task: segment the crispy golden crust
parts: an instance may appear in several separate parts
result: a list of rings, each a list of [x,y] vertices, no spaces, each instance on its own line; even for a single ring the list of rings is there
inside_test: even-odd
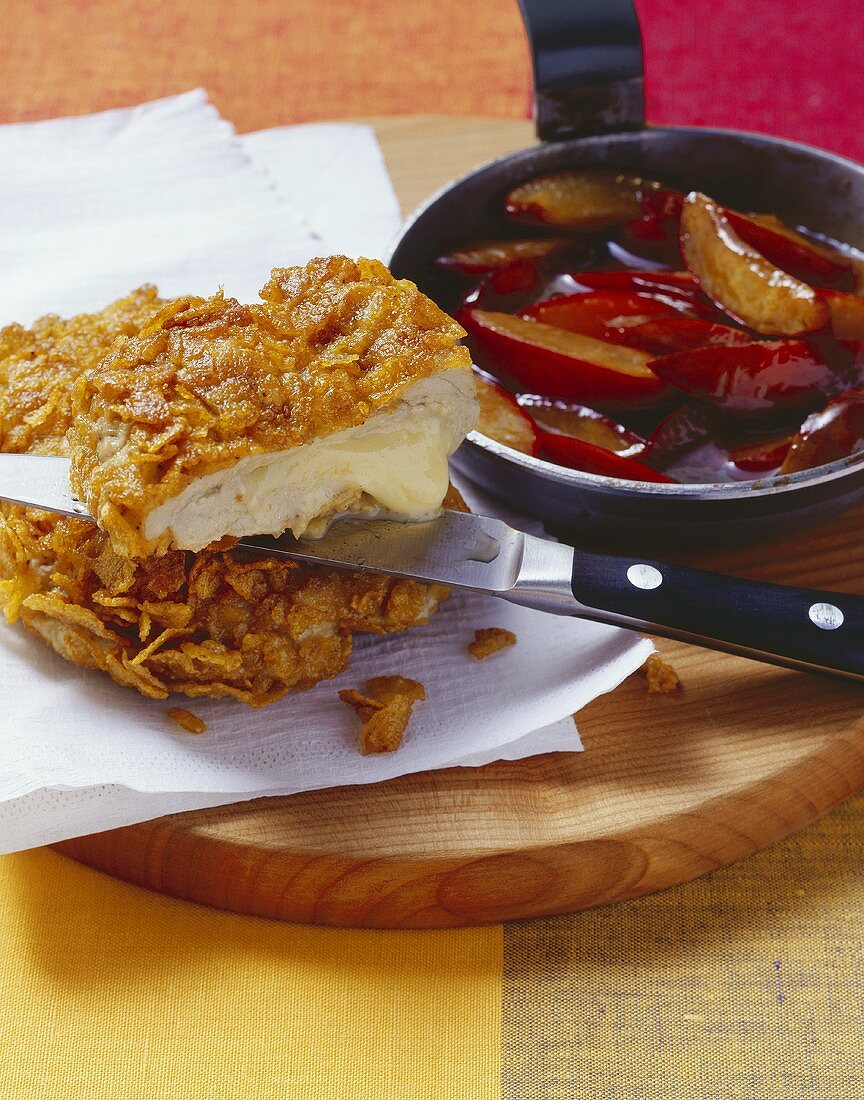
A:
[[[20,620],[70,662],[101,670],[145,695],[162,699],[177,691],[192,697],[234,697],[256,707],[340,673],[348,661],[354,632],[387,634],[424,622],[448,592],[443,587],[302,566],[230,552],[228,545],[193,555],[177,551],[135,562],[117,555],[104,532],[88,523],[6,504],[0,513],[0,602],[10,622]],[[32,332],[13,326],[3,331],[0,395],[6,448],[61,454],[72,414],[67,394],[74,380],[120,334],[128,336],[161,306],[153,291],[143,289],[100,313],[63,322],[53,319],[37,323]],[[38,348],[30,384],[39,398],[26,399],[28,349]],[[453,491],[446,500],[447,507],[465,507]]]
[[[135,563],[117,556],[103,532],[88,523],[6,505],[0,518],[0,595],[9,622],[19,619],[73,663],[108,672],[114,679],[150,697],[163,699],[173,690],[191,697],[233,697],[252,705],[264,705],[292,690],[304,690],[343,671],[350,655],[352,634],[363,632],[386,634],[425,622],[448,590],[369,574],[351,574],[228,552],[205,552],[195,555],[177,551]]]
[[[167,713],[170,720],[186,732],[198,735],[205,733],[207,730],[207,725],[205,721],[197,715],[184,708],[178,707],[170,707]]]
[[[353,632],[387,633],[424,622],[445,592],[411,582],[296,566],[292,563],[225,552],[209,552],[193,555],[178,551],[137,563],[118,557],[103,533],[88,523],[7,506],[0,522],[0,595],[10,621],[19,617],[62,655],[82,666],[106,670],[114,679],[154,698],[166,698],[172,690],[191,696],[233,697],[256,706],[265,704],[292,690],[303,690],[342,671],[350,655]]]
[[[120,335],[133,337],[164,303],[157,295],[155,287],[145,285],[96,314],[84,314],[65,320],[53,315],[42,317],[29,330],[16,323],[0,329],[0,451],[54,454],[66,453],[65,434],[71,420],[71,388],[81,372],[95,367]]]
[[[680,687],[680,680],[675,669],[658,654],[653,652],[647,659],[643,669],[646,678],[649,693],[669,694],[678,691]]]
[[[425,700],[425,688],[420,682],[397,675],[377,677],[368,680],[364,686],[365,694],[352,689],[339,691],[340,699],[353,708],[363,723],[359,733],[360,746],[364,755],[395,751],[401,744],[415,702]]]
[[[333,257],[311,261],[306,267],[274,270],[258,304],[244,305],[223,297],[181,299],[163,308],[136,336],[119,342],[103,362],[78,380],[73,393],[74,419],[69,435],[72,484],[123,556],[142,557],[170,549],[170,531],[149,541],[142,530],[149,511],[180,493],[193,481],[253,455],[290,448],[356,426],[397,398],[404,386],[448,368],[470,369],[470,354],[456,342],[465,332],[410,282],[395,280],[380,262]]]
[[[515,645],[517,640],[516,635],[512,632],[503,628],[492,627],[475,630],[475,639],[467,647],[468,653],[480,661],[497,652]]]

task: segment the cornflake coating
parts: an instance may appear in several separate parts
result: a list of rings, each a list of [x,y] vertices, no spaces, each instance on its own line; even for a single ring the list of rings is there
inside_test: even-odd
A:
[[[170,528],[147,534],[147,517],[195,483],[249,458],[287,451],[362,425],[377,412],[393,407],[409,385],[451,370],[473,393],[469,351],[457,343],[464,330],[408,281],[396,281],[379,261],[334,257],[312,261],[304,267],[274,270],[257,304],[244,305],[218,294],[210,298],[182,298],[162,308],[138,333],[118,342],[101,363],[78,378],[73,395],[74,418],[68,435],[72,485],[123,557],[143,557],[175,547]],[[238,489],[230,502],[242,506],[246,491]],[[345,510],[350,501],[339,500],[333,511]],[[277,533],[255,529],[227,534]],[[197,550],[193,542],[179,544]]]
[[[475,631],[475,639],[467,647],[468,652],[477,659],[481,660],[501,650],[514,646],[517,640],[516,635],[512,632],[503,628],[484,628]]]
[[[132,337],[165,303],[158,298],[155,287],[144,286],[95,314],[81,314],[66,321],[52,314],[39,318],[30,329],[15,323],[0,329],[0,451],[45,454],[66,454],[65,434],[71,422],[71,391],[73,383],[82,372],[96,367],[118,336]]]
[[[413,702],[426,700],[425,687],[420,682],[397,675],[373,677],[365,682],[365,688],[366,692],[384,704],[388,704],[398,697],[402,696],[407,697]]]
[[[87,522],[8,504],[0,507],[0,603],[9,622],[21,621],[62,656],[76,664],[106,672],[116,681],[152,698],[165,699],[172,691],[194,697],[232,697],[257,707],[336,675],[347,665],[354,633],[370,632],[382,635],[426,622],[448,592],[447,588],[368,574],[355,574],[230,551],[230,541],[195,555],[176,550],[136,562],[118,555],[103,532]],[[13,326],[0,332],[0,388],[4,449],[61,455],[72,414],[68,397],[71,383],[120,336],[131,337],[161,306],[153,290],[145,288],[97,313],[62,321],[52,318],[37,322],[32,331]],[[465,510],[460,496],[452,489],[444,505]]]
[[[668,663],[657,653],[653,653],[647,658],[644,668],[649,693],[658,693],[667,694],[676,692],[680,687],[680,679],[672,666]]]
[[[179,707],[171,707],[167,713],[169,718],[182,729],[187,732],[198,735],[205,733],[208,727],[206,723],[203,719],[186,709]]]
[[[353,689],[339,691],[340,699],[353,708],[363,723],[359,735],[361,750],[364,755],[395,751],[400,746],[411,715],[414,703],[425,699],[425,688],[417,681],[399,676],[382,676],[366,681],[363,694]]]

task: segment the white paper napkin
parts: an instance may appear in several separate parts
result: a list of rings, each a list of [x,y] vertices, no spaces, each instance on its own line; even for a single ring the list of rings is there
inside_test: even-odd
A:
[[[544,615],[485,597],[454,596],[426,627],[386,638],[359,638],[351,667],[337,679],[258,711],[231,701],[197,701],[187,704],[209,724],[207,735],[185,735],[167,719],[168,706],[186,701],[155,702],[63,661],[21,628],[0,628],[0,852],[119,826],[174,811],[326,786],[371,782],[421,770],[581,747],[570,714],[641,666],[652,645],[620,630]],[[210,292],[220,283],[239,297],[252,299],[271,268],[335,250],[380,256],[398,225],[398,209],[377,143],[368,128],[336,124],[283,128],[239,139],[199,91],[141,107],[87,117],[0,128],[0,320],[29,320],[42,313],[96,309],[144,281],[156,282],[162,293]],[[391,673],[409,675],[425,683],[428,700],[417,705],[404,745],[395,754],[365,758],[356,749],[357,718],[337,697],[339,688],[360,686],[367,677]],[[465,653],[476,627],[512,628],[517,646],[479,663]]]
[[[231,127],[200,90],[148,104],[87,116],[0,127],[0,323],[27,322],[48,311],[66,315],[99,308],[144,282],[156,282],[164,296],[213,292],[219,284],[242,300],[254,300],[273,266],[300,263],[323,251],[321,243],[293,203],[281,197],[273,179],[262,167],[253,165]]]
[[[319,239],[324,253],[383,258],[401,225],[401,211],[374,130],[369,126],[341,123],[317,123],[275,128],[241,136],[240,140],[255,164],[267,170],[276,181],[280,193],[300,211]]]

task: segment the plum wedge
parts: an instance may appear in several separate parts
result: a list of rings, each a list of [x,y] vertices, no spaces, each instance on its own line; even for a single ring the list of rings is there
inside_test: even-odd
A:
[[[491,379],[475,371],[476,390],[480,409],[477,430],[487,436],[522,453],[535,456],[539,449],[539,434],[532,420],[520,406],[513,395]]]
[[[699,284],[690,271],[672,271],[610,270],[608,271],[574,271],[570,273],[574,280],[587,288],[647,292],[653,293],[669,291],[695,297],[699,289]]]
[[[643,461],[660,470],[665,469],[686,453],[713,441],[716,436],[718,418],[712,409],[694,402],[680,406],[664,418],[654,429],[648,439],[641,457]]]
[[[760,214],[743,215],[728,209],[724,212],[732,228],[740,238],[778,268],[809,282],[836,282],[850,271],[851,260],[836,252],[809,240],[795,230],[790,228],[774,215]]]
[[[510,312],[523,308],[536,300],[542,288],[542,277],[536,264],[527,260],[518,260],[504,268],[490,273],[466,294],[455,317],[465,327],[465,319],[471,310],[477,308],[486,310]]]
[[[735,448],[729,451],[729,461],[746,473],[766,473],[779,469],[784,461],[789,451],[793,439],[789,434],[753,444],[753,443]]]
[[[799,335],[816,331],[826,325],[830,316],[828,304],[812,287],[777,267],[738,235],[722,207],[701,193],[692,192],[683,203],[680,226],[680,245],[683,258],[705,293],[734,319],[765,335]]]
[[[519,404],[529,412],[538,430],[541,456],[568,468],[628,480],[667,483],[674,479],[636,460],[645,448],[645,440],[632,431],[588,407],[535,395],[522,394],[518,398]]]
[[[439,266],[455,270],[467,275],[483,275],[498,271],[518,261],[535,261],[549,257],[564,249],[564,243],[559,239],[546,239],[500,240],[481,241],[469,244],[438,257],[436,262]]]
[[[556,464],[572,469],[626,480],[656,483],[673,483],[673,479],[667,475],[651,468],[633,458],[627,457],[591,443],[571,436],[548,432],[541,432],[541,456],[546,455]]]
[[[698,318],[678,316],[667,316],[649,320],[628,329],[622,338],[628,345],[642,349],[658,356],[713,345],[738,346],[752,342],[753,336],[742,329]]]
[[[656,398],[666,388],[649,366],[651,354],[564,330],[554,326],[498,312],[473,309],[460,314],[460,321],[482,350],[491,357],[500,370],[518,380],[523,388],[552,397],[566,398],[587,403]]]
[[[850,456],[864,449],[864,390],[854,389],[838,395],[821,410],[810,415],[804,422],[792,442],[781,468],[781,473],[791,473],[812,468]]]
[[[600,271],[571,272],[571,279],[585,289],[627,292],[650,295],[680,310],[709,319],[715,319],[722,315],[702,292],[696,279],[690,272],[666,271],[613,270]]]
[[[660,378],[691,396],[724,410],[756,416],[774,413],[804,412],[817,407],[824,401],[826,392],[838,384],[831,369],[805,341],[756,341],[735,347],[716,345],[666,355],[651,362],[651,368]]]
[[[823,289],[819,292],[824,296],[829,306],[831,330],[836,339],[844,341],[864,341],[864,298],[843,291]]]
[[[641,179],[608,169],[587,169],[579,171],[559,171],[531,179],[510,190],[506,197],[506,213],[514,219],[577,231],[593,231],[640,215],[642,211],[641,198],[642,187],[648,186]]]
[[[626,457],[637,457],[645,448],[645,440],[634,432],[613,420],[588,407],[573,403],[532,394],[520,394],[517,399],[521,408],[529,413],[537,428],[543,432],[567,435]]]
[[[522,312],[522,317],[615,343],[626,330],[655,319],[679,316],[688,306],[683,299],[670,300],[643,294],[612,290],[606,290],[556,297],[532,306]]]

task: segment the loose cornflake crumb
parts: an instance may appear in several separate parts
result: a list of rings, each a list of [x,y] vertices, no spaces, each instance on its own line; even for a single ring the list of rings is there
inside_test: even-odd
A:
[[[186,709],[181,707],[173,707],[168,710],[168,717],[185,731],[194,734],[202,734],[206,732],[208,727],[203,719]]]
[[[361,750],[364,755],[395,751],[400,745],[411,714],[414,703],[425,699],[425,690],[422,684],[414,680],[398,676],[383,676],[367,680],[364,686],[365,694],[353,689],[339,691],[339,698],[353,708],[363,723],[359,735]]]
[[[481,660],[494,653],[517,644],[516,635],[511,631],[501,628],[486,628],[475,630],[475,640],[466,647],[469,653],[477,659]]]
[[[658,654],[654,653],[649,656],[645,664],[644,669],[649,693],[660,693],[667,694],[676,692],[680,687],[680,680],[674,668],[669,664]]]

